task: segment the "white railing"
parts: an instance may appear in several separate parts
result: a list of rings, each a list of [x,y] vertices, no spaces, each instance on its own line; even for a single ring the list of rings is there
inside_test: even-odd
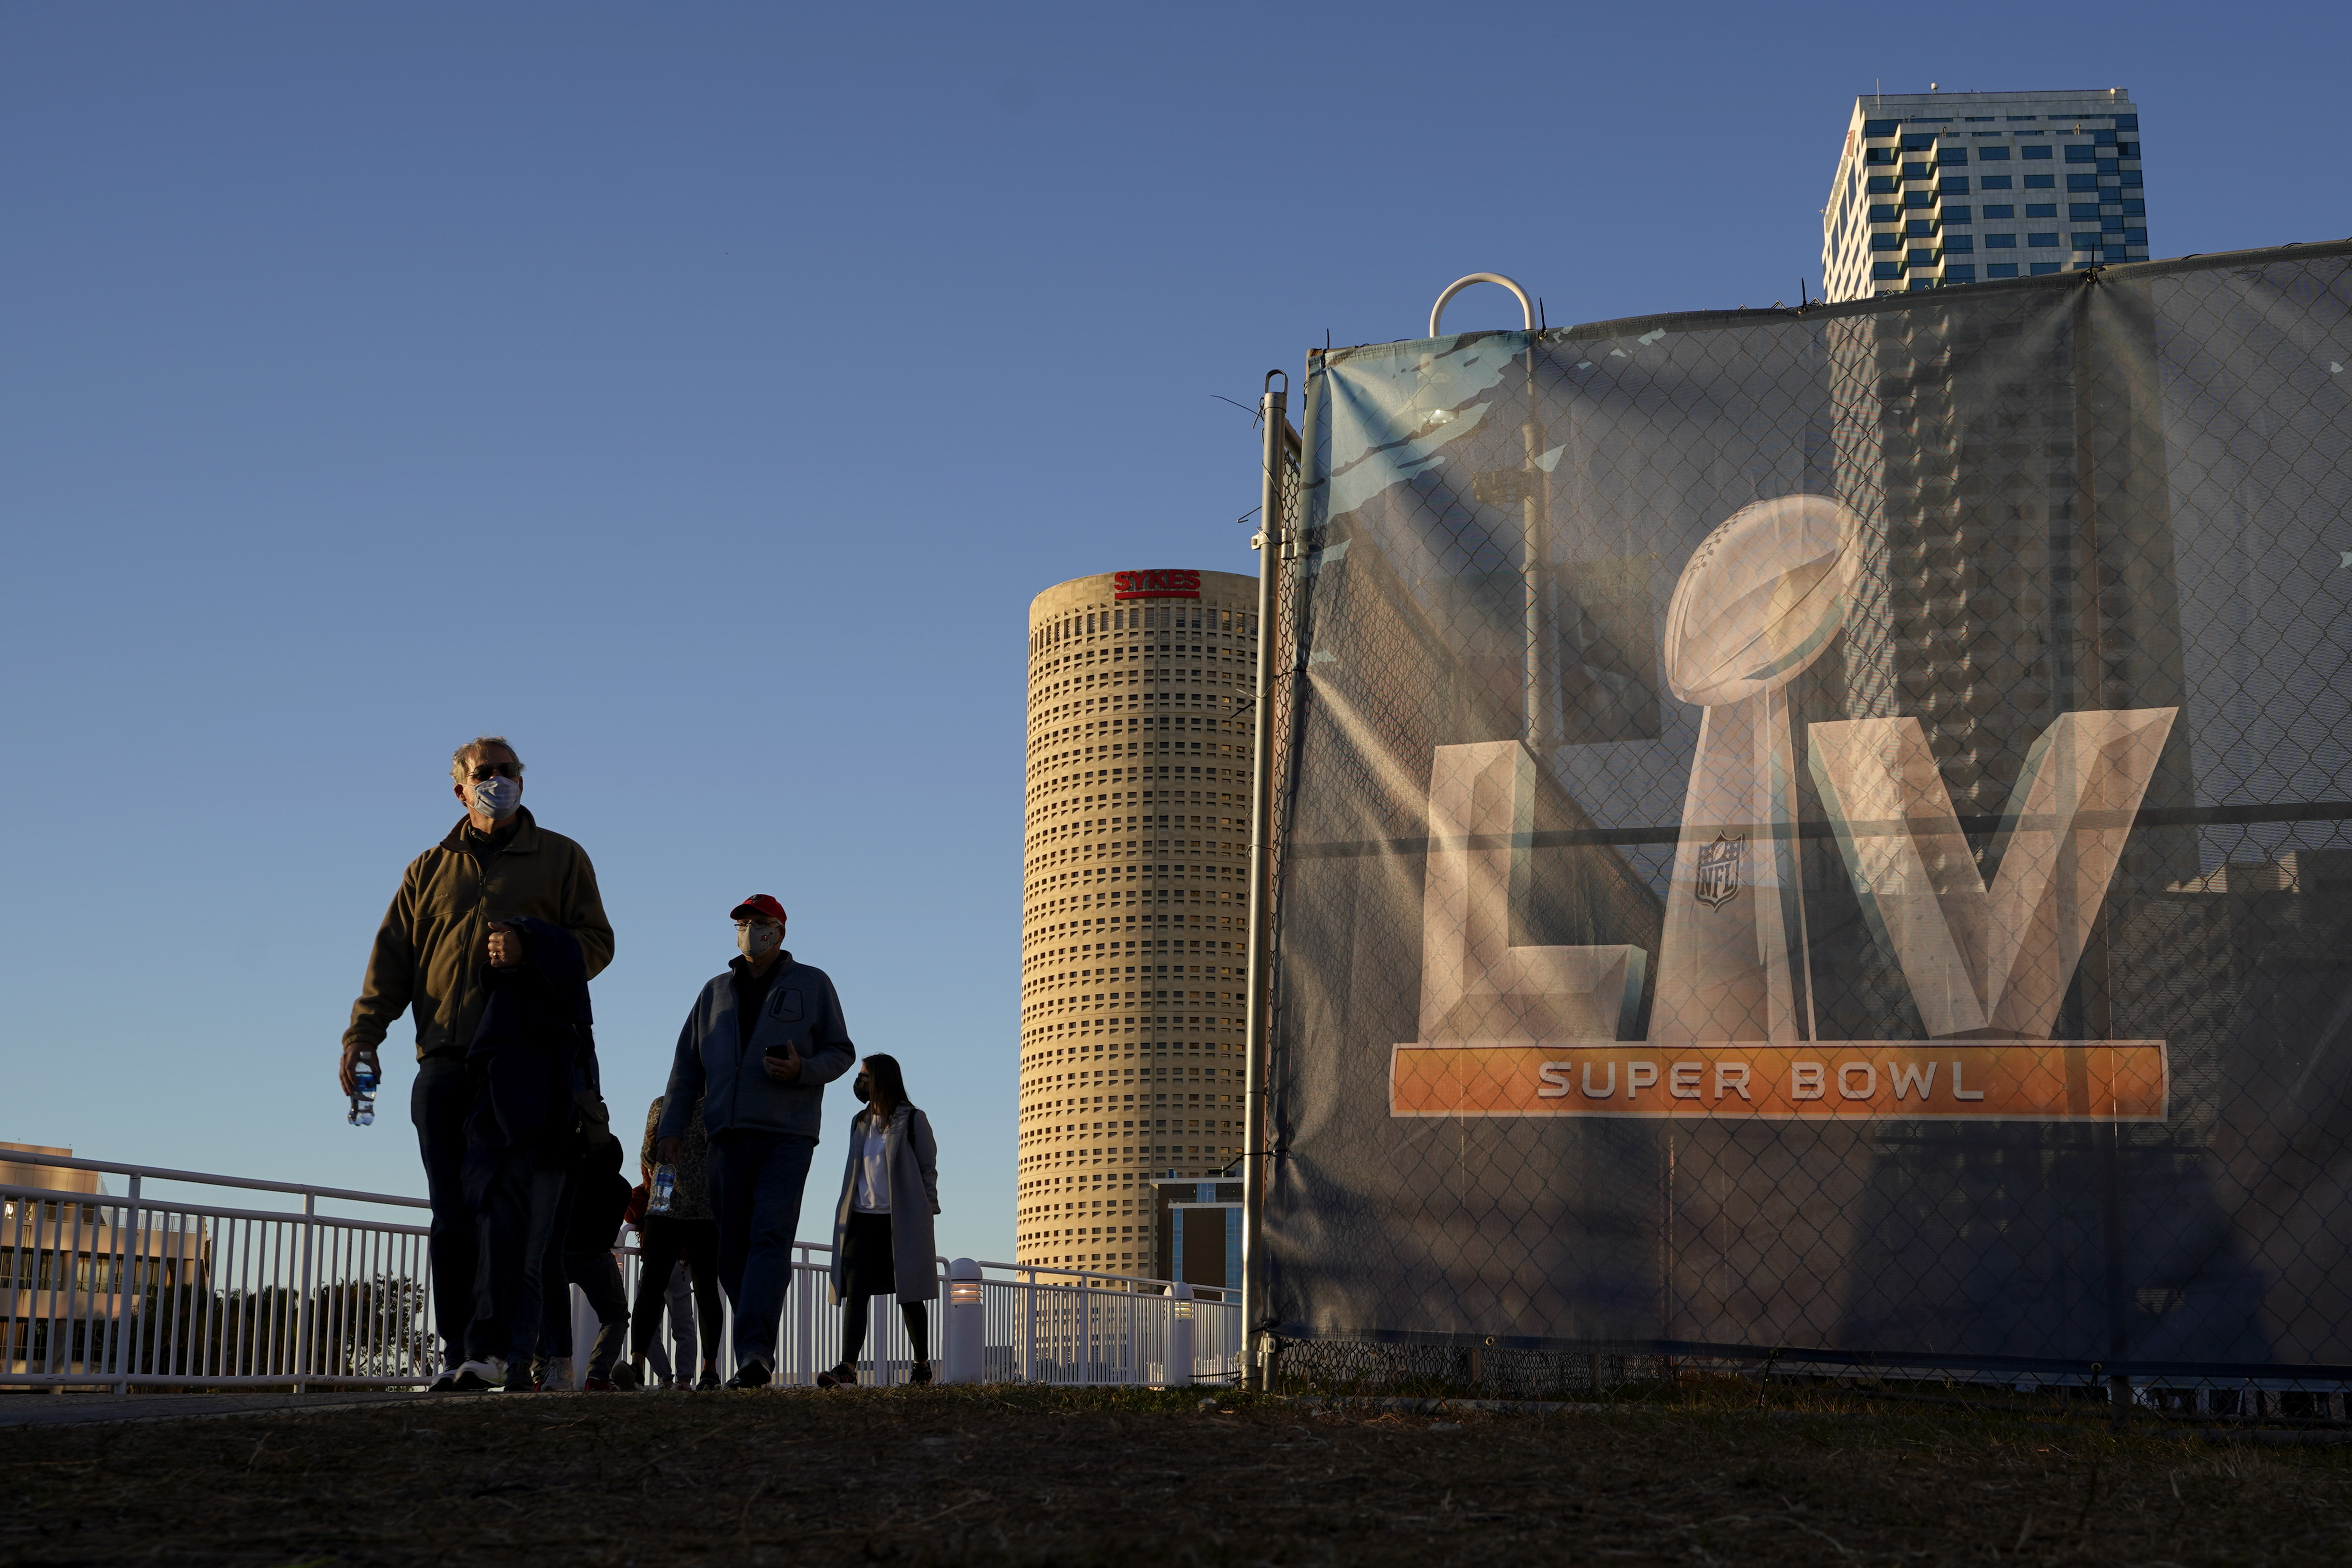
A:
[[[0,1163],[127,1177],[121,1194],[0,1184],[0,1385],[105,1387],[400,1387],[425,1384],[439,1368],[425,1225],[320,1211],[320,1205],[424,1211],[420,1199],[2,1150]],[[1175,1304],[1166,1280],[983,1262],[984,1379],[1058,1385],[1158,1384],[1171,1381],[1165,1356]],[[840,1361],[840,1311],[828,1303],[829,1246],[798,1243],[779,1345],[778,1382],[804,1386]],[[1193,1302],[1194,1363],[1189,1381],[1234,1382],[1241,1340],[1238,1300]],[[902,1383],[913,1356],[895,1300],[878,1299],[859,1367],[861,1383]],[[255,1210],[161,1197],[146,1188],[156,1182],[299,1197],[300,1209]],[[930,1352],[939,1363],[949,1310],[944,1286],[930,1310]],[[580,1364],[595,1331],[575,1291],[573,1314]],[[635,1247],[615,1247],[632,1299],[638,1284]]]

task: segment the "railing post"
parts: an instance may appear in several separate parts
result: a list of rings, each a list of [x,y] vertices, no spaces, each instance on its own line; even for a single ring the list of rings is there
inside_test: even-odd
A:
[[[1034,1383],[1036,1379],[1035,1352],[1036,1309],[1036,1276],[1034,1268],[1025,1271],[1025,1278],[1019,1281],[1024,1307],[1024,1330],[1022,1341],[1022,1375],[1024,1383]]]
[[[312,1295],[315,1286],[316,1193],[306,1190],[304,1199],[301,1258],[294,1320],[294,1342],[292,1348],[293,1389],[296,1394],[308,1392],[306,1376],[310,1362],[308,1339]]]
[[[1078,1340],[1079,1382],[1081,1386],[1092,1385],[1093,1380],[1093,1352],[1092,1336],[1093,1298],[1090,1281],[1083,1272],[1078,1276],[1076,1299],[1079,1310]]]
[[[797,1270],[801,1286],[795,1317],[795,1364],[791,1381],[797,1384],[814,1384],[816,1371],[814,1348],[816,1276],[808,1246],[799,1243],[800,1265]]]
[[[131,1293],[143,1247],[140,1223],[141,1175],[134,1172],[130,1177],[126,1204],[117,1215],[118,1240],[124,1254],[115,1282],[117,1294],[115,1371],[117,1374],[116,1394],[127,1395],[131,1386],[129,1379],[134,1370],[135,1353],[132,1348]]]

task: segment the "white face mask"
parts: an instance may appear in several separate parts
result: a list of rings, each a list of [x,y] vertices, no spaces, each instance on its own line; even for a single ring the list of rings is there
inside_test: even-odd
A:
[[[748,957],[756,959],[777,948],[782,940],[783,932],[782,926],[772,923],[747,923],[738,927],[737,939],[739,949]]]
[[[503,819],[511,816],[519,807],[522,786],[519,780],[498,776],[472,784],[471,797],[476,811],[496,819]]]

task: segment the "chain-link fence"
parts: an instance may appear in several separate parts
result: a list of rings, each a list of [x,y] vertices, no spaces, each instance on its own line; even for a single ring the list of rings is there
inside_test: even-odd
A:
[[[2031,1388],[2116,1378],[2221,1406],[2226,1390],[2329,1389],[2352,1365],[2352,242],[2131,267],[1799,310],[1722,312],[1353,348],[1310,360],[1303,433],[1304,553],[1286,583],[1280,833],[1264,1311],[1298,1373],[1340,1382],[1522,1358],[1564,1387],[1675,1360],[1825,1378],[1906,1368]]]

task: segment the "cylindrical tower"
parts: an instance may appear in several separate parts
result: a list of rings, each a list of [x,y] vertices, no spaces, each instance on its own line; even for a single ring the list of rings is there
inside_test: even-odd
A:
[[[1028,1264],[1156,1276],[1151,1176],[1215,1174],[1234,1163],[1241,1148],[1251,724],[1244,711],[1255,674],[1256,579],[1238,574],[1175,569],[1105,574],[1066,582],[1031,603],[1016,1259]]]

